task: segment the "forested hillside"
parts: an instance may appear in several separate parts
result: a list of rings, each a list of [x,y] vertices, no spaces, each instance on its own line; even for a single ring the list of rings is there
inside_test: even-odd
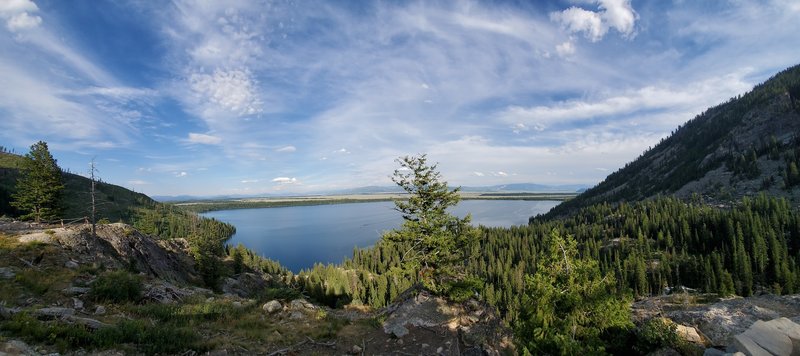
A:
[[[122,222],[132,225],[142,232],[164,239],[185,238],[189,241],[192,254],[207,285],[214,287],[221,272],[219,259],[224,253],[224,244],[236,231],[232,225],[215,220],[202,217],[174,206],[157,202],[143,194],[134,192],[120,186],[98,181],[95,187],[96,220],[100,222]],[[62,210],[59,220],[50,222],[82,223],[90,221],[92,208],[91,179],[75,174],[62,171],[62,178],[65,186],[60,203]],[[0,152],[0,216],[18,217],[20,213],[11,204],[24,157],[7,152],[3,148]]]
[[[727,102],[707,110],[677,129],[672,134],[594,187],[570,201],[555,207],[548,216],[564,216],[581,208],[603,202],[635,201],[656,196],[673,194],[685,198],[697,193],[717,202],[726,202],[766,191],[769,195],[786,197],[794,204],[800,202],[800,114],[800,66],[795,66],[781,72],[744,95],[732,98]]]
[[[719,209],[698,201],[688,203],[676,198],[662,198],[618,206],[599,204],[583,209],[570,218],[554,220],[536,220],[531,225],[508,228],[482,228],[483,237],[476,247],[479,257],[468,262],[469,271],[486,282],[481,293],[487,301],[505,311],[509,322],[515,319],[526,274],[533,274],[546,238],[553,230],[576,238],[582,256],[600,261],[601,271],[615,274],[619,290],[642,296],[662,293],[666,287],[684,286],[722,295],[749,295],[755,292],[794,293],[800,290],[800,214],[791,208],[787,200],[760,195],[753,199],[746,198],[734,209]],[[400,262],[400,251],[379,243],[375,248],[355,250],[353,258],[338,266],[316,266],[310,271],[301,271],[301,282],[318,300],[333,305],[355,302],[382,307],[415,281],[395,277],[389,271]]]

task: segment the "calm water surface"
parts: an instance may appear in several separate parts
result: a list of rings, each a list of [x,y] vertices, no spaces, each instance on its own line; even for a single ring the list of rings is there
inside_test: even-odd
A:
[[[313,266],[314,262],[339,263],[346,257],[350,257],[354,247],[369,247],[379,240],[382,232],[400,227],[403,218],[394,209],[394,202],[370,202],[362,203],[231,210],[207,212],[202,215],[233,224],[237,231],[228,243],[235,245],[240,243],[270,259],[276,260],[294,272]],[[473,224],[498,227],[526,224],[530,216],[546,212],[560,202],[556,201],[485,200],[465,200],[453,209],[453,213],[462,217],[471,212]]]

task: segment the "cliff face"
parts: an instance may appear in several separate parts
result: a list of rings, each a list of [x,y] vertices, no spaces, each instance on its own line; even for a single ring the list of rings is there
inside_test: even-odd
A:
[[[601,202],[635,201],[661,195],[674,194],[681,197],[688,197],[696,193],[714,201],[727,201],[762,192],[775,196],[785,196],[794,203],[800,203],[800,187],[798,183],[797,166],[800,162],[800,67],[795,66],[780,73],[744,95],[707,110],[678,129],[651,149],[576,198],[553,209],[548,216],[564,216],[582,207]]]

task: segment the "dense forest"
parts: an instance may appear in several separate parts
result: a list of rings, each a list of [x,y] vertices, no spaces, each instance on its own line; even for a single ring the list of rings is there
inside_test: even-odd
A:
[[[667,288],[683,286],[721,295],[749,295],[757,291],[779,293],[795,293],[800,285],[797,260],[800,249],[800,215],[784,200],[761,195],[754,199],[746,198],[734,207],[724,208],[712,207],[698,200],[688,203],[675,198],[662,197],[654,200],[615,206],[600,204],[583,209],[573,217],[561,219],[534,218],[529,225],[506,228],[481,228],[483,236],[475,247],[479,256],[467,263],[469,271],[486,281],[480,293],[488,302],[501,308],[509,321],[514,320],[519,302],[518,297],[524,288],[524,275],[535,273],[543,241],[554,229],[561,234],[574,236],[578,242],[581,256],[599,261],[602,271],[616,274],[619,289],[640,296],[664,293]],[[382,243],[371,249],[355,249],[353,257],[339,266],[321,265],[300,273],[303,285],[319,300],[334,305],[353,301],[381,308],[415,281],[401,279],[387,272],[400,263],[399,252]]]

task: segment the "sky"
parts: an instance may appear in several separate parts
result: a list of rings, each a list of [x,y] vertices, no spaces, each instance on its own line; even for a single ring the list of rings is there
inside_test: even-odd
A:
[[[316,192],[372,185],[388,185],[398,157],[426,153],[451,185],[474,186],[521,183],[594,185],[708,107],[745,92],[785,68],[800,63],[800,0],[635,1],[631,0],[521,1],[293,1],[0,0],[0,145],[22,154],[39,139],[47,142],[60,167],[86,176],[94,158],[100,179],[151,195],[245,195]]]

